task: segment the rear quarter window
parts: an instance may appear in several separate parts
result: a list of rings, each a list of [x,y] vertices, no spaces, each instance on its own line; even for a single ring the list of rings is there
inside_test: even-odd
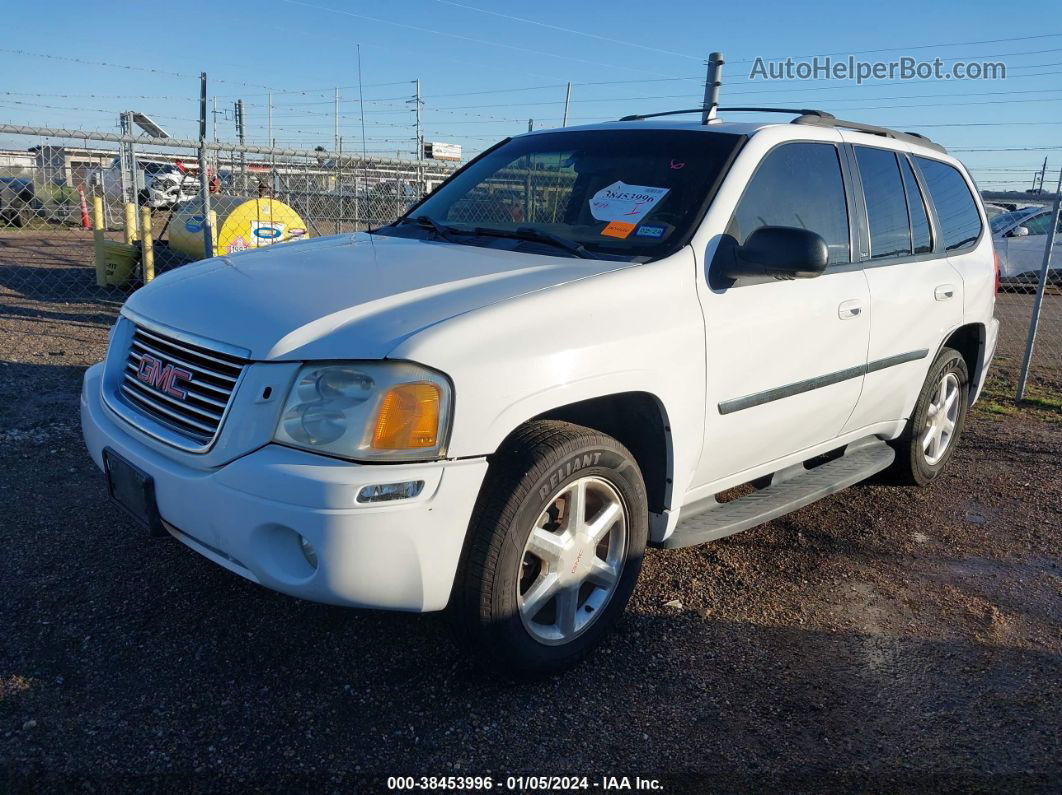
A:
[[[958,170],[949,164],[916,155],[915,160],[921,172],[931,200],[935,208],[945,251],[956,251],[971,247],[975,244],[982,230],[981,218],[977,210],[975,200],[966,181]]]

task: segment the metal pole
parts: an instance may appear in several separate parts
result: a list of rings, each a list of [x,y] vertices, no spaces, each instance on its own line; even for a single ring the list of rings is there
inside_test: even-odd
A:
[[[334,124],[335,128],[334,133],[334,151],[338,151],[339,147],[340,129],[340,91],[337,86],[335,89],[335,115]]]
[[[722,77],[722,67],[724,63],[723,54],[719,52],[714,52],[708,57],[702,116],[702,124],[707,124],[716,119],[716,113],[719,103],[719,96]]]
[[[1028,377],[1037,331],[1040,313],[1050,267],[1050,262],[1059,219],[1060,204],[1062,204],[1062,169],[1060,169],[1058,182],[1051,217],[1051,224],[1048,232],[1042,267],[1031,317],[1023,361],[1015,398],[1015,402],[1020,402],[1023,398]]]
[[[268,145],[272,146],[273,137],[272,132],[272,114],[273,108],[271,98],[271,93],[267,93],[267,139]]]
[[[245,194],[248,190],[247,183],[246,153],[242,148],[245,144],[244,106],[243,99],[236,100],[235,113],[236,111],[236,123],[239,143],[241,147],[240,159],[241,163],[241,179],[242,189]]]
[[[567,84],[566,96],[562,122],[562,127],[566,127],[568,117],[572,88],[572,84],[569,80]]]
[[[419,199],[422,193],[423,171],[422,163],[424,146],[423,141],[421,119],[421,99],[420,82],[419,78],[415,81],[416,87],[415,99],[416,121],[416,145],[417,151],[416,178],[417,182],[416,191],[416,198]]]
[[[212,137],[215,143],[218,141],[217,130],[217,98],[216,96],[212,98]]]
[[[199,134],[199,149],[198,154],[200,178],[200,193],[202,201],[202,227],[204,246],[204,257],[213,257],[213,232],[211,226],[211,213],[209,185],[209,178],[207,170],[206,127],[207,74],[202,71],[201,76]]]
[[[360,44],[356,44],[358,77],[358,89],[360,113],[360,121],[362,140],[362,159],[361,163],[362,179],[362,187],[368,196],[367,165],[367,148],[365,128],[365,118],[362,79],[362,67],[360,51]],[[366,228],[371,227],[371,222],[369,202],[366,200]],[[357,198],[358,185],[357,174],[355,180],[355,194]],[[355,231],[357,231],[357,221],[356,217],[355,222]]]
[[[130,205],[135,204],[139,193],[138,180],[138,170],[136,165],[134,144],[130,140],[121,145],[120,167],[122,171],[123,205]],[[127,111],[122,114],[122,133],[131,137],[134,129],[133,112]],[[132,222],[134,235],[138,230],[138,218],[134,215]],[[128,213],[125,219],[128,220]]]
[[[528,122],[528,132],[534,131],[533,130],[534,119],[529,119]]]

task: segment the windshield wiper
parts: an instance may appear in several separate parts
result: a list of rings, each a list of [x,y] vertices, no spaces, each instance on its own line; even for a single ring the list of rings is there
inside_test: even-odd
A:
[[[528,227],[520,227],[514,230],[497,229],[484,227],[476,227],[470,230],[473,235],[516,239],[544,243],[563,249],[580,258],[595,258],[595,255],[588,250],[580,243],[560,237],[548,232]]]
[[[428,229],[434,232],[436,236],[448,242],[455,242],[454,234],[458,231],[452,227],[445,226],[426,215],[402,218],[395,225],[415,224],[423,228]]]

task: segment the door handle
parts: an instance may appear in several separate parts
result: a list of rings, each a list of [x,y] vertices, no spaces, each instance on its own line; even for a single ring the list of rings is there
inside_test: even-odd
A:
[[[843,320],[857,317],[861,315],[863,308],[863,303],[861,299],[850,299],[842,302],[838,308],[838,317]]]
[[[938,301],[943,301],[948,300],[955,296],[955,285],[947,284],[936,286],[934,293],[935,299]]]

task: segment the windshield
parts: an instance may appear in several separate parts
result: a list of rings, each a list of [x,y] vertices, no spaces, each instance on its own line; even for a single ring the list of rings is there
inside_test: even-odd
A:
[[[379,231],[383,234],[434,237],[461,244],[544,249],[543,253],[647,260],[667,255],[687,241],[741,136],[690,130],[642,129],[549,132],[516,138],[487,153],[436,190],[406,218]]]
[[[1025,208],[1020,210],[1003,213],[995,216],[990,219],[990,226],[993,232],[997,233],[1005,230],[1016,223],[1035,213],[1028,208]]]

